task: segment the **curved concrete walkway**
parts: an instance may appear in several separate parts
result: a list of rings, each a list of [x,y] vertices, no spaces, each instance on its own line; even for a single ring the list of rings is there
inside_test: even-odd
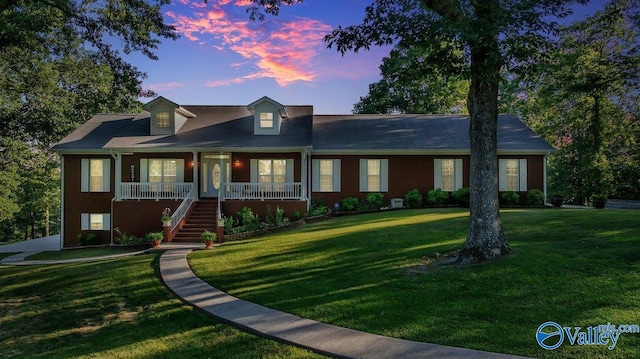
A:
[[[196,276],[188,265],[187,256],[192,250],[186,249],[176,249],[165,252],[160,259],[160,272],[166,286],[185,302],[193,306],[209,316],[227,323],[246,331],[271,339],[309,349],[315,352],[339,358],[403,358],[408,359],[447,358],[485,359],[489,358],[506,359],[524,358],[509,355],[458,348],[386,337],[318,322],[275,310],[236,298],[211,286]]]

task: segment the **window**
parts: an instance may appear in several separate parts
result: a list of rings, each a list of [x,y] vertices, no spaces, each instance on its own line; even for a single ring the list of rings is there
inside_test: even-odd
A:
[[[177,183],[177,160],[173,159],[149,159],[148,182],[153,183]]]
[[[499,191],[518,191],[523,192],[527,191],[527,159],[499,159]]]
[[[281,191],[285,189],[285,183],[292,183],[294,179],[294,159],[251,159],[250,163],[251,179],[251,183],[260,183],[260,190],[267,191]],[[271,185],[273,184],[277,184],[277,186]]]
[[[441,161],[442,179],[442,191],[454,191],[455,174],[454,167],[454,159],[445,159]]]
[[[360,192],[388,192],[388,159],[360,159]]]
[[[381,175],[380,160],[367,160],[367,187],[368,191],[373,192],[380,192],[380,183]]]
[[[157,127],[162,128],[168,128],[170,125],[169,117],[169,113],[167,112],[160,112],[156,113],[156,123]]]
[[[110,229],[110,214],[106,213],[81,213],[81,230],[85,230],[102,231]]]
[[[463,187],[463,179],[462,175],[463,169],[463,159],[434,159],[434,189],[440,189],[448,192],[452,192]]]
[[[506,186],[508,191],[518,191],[520,187],[519,184],[519,161],[517,160],[510,159],[506,161]]]
[[[320,192],[329,192],[333,191],[333,160],[320,160],[319,164],[320,188]]]
[[[110,192],[110,159],[81,159],[81,192]]]
[[[269,112],[261,112],[260,115],[260,128],[273,128],[274,126],[274,122],[273,113]]]
[[[265,183],[286,183],[286,166],[287,168],[286,160],[266,159],[258,160],[258,182],[262,184]]]
[[[341,192],[341,180],[340,176],[341,168],[341,160],[337,159],[312,159],[312,190],[315,192]]]
[[[165,184],[184,183],[184,159],[140,159],[140,182],[143,183]],[[174,190],[177,186],[166,186],[152,185],[149,190],[156,191],[161,191],[159,190],[169,191]]]

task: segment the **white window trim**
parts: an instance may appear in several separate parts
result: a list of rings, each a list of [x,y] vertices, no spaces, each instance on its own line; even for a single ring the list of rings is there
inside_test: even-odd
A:
[[[360,184],[359,188],[360,192],[388,192],[388,177],[389,173],[388,166],[388,159],[360,159]],[[375,191],[369,190],[368,185],[368,160],[376,160],[380,161],[380,189]]]
[[[273,129],[275,126],[275,117],[273,112],[260,112],[259,117],[259,127],[262,129]]]
[[[463,159],[454,159],[454,187],[453,191],[463,188]],[[442,189],[442,159],[434,159],[434,189]]]
[[[528,189],[527,184],[528,180],[527,173],[527,159],[517,159],[518,161],[519,172],[518,176],[519,186],[518,190],[521,192],[526,192]],[[499,159],[498,163],[499,185],[499,191],[503,192],[508,191],[506,177],[507,179],[506,170],[507,164],[506,166],[507,159]]]
[[[272,161],[272,167],[273,165],[273,161],[278,160],[284,160],[286,165],[285,174],[285,183],[293,183],[294,179],[294,159],[272,158],[263,158],[257,159],[255,158],[250,160],[250,177],[251,183],[259,183],[259,169],[258,160],[267,160]]]
[[[172,158],[150,158],[146,159],[140,159],[140,183],[149,183],[148,177],[149,169],[149,161],[155,160],[159,160],[163,161],[168,160],[176,160],[176,183],[184,183],[184,159]],[[161,177],[164,179],[164,166],[163,169],[163,173]],[[163,181],[159,183],[164,183]]]
[[[111,172],[110,169],[111,159],[92,159],[86,158],[81,160],[81,192],[88,192],[99,193],[110,192],[110,176]],[[102,161],[102,171],[103,175],[102,184],[102,189],[99,191],[92,191],[90,187],[90,177],[91,179],[90,170],[91,166],[89,161]]]
[[[341,159],[312,159],[312,192],[323,192],[327,193],[332,192],[341,192]],[[320,187],[320,161],[333,161],[333,186],[332,190],[328,191],[322,191]]]
[[[106,231],[110,230],[110,222],[111,218],[109,213],[81,213],[81,230],[94,231]],[[90,219],[92,215],[102,215],[102,229],[91,229],[91,224]]]

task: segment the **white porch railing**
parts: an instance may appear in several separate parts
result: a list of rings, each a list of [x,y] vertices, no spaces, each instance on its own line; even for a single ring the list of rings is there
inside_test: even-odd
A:
[[[184,217],[185,217],[194,200],[193,191],[193,185],[190,190],[183,199],[181,204],[174,212],[171,218],[171,231],[173,231]]]
[[[127,200],[145,200],[152,199],[156,200],[165,199],[183,199],[192,194],[193,187],[193,183],[121,183],[121,188],[120,198]]]
[[[221,185],[220,198],[223,200],[271,200],[275,199],[280,200],[291,200],[296,199],[298,200],[302,198],[302,183],[225,183]]]

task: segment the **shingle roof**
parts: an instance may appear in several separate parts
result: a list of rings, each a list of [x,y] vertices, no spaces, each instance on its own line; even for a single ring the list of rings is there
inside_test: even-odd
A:
[[[314,151],[367,151],[384,150],[391,151],[414,150],[445,150],[468,151],[470,147],[469,132],[469,117],[462,115],[315,115],[314,119],[313,134],[313,143]],[[553,151],[552,147],[515,116],[511,115],[500,115],[498,121],[498,150],[507,151],[541,152]]]
[[[188,120],[176,135],[149,135],[150,117],[148,112],[137,114],[98,114],[53,147],[54,151],[98,151],[108,149],[145,150],[161,151],[166,148],[171,150],[195,148],[202,149],[270,149],[312,148],[316,152],[328,152],[387,151],[391,152],[414,151],[469,151],[469,116],[457,115],[313,115],[313,106],[286,106],[289,117],[284,120],[280,135],[254,135],[253,116],[246,106],[182,106],[197,116]],[[513,115],[500,115],[498,123],[498,150],[503,152],[542,153],[553,151],[552,147]]]
[[[176,135],[149,135],[150,123],[150,116],[148,112],[144,112],[139,115],[97,115],[52,148],[57,151],[115,149],[210,148],[299,148],[311,146],[312,106],[286,106],[289,116],[284,121],[279,135],[253,135],[253,116],[245,106],[182,106],[187,110],[195,114],[196,118],[189,119]]]

